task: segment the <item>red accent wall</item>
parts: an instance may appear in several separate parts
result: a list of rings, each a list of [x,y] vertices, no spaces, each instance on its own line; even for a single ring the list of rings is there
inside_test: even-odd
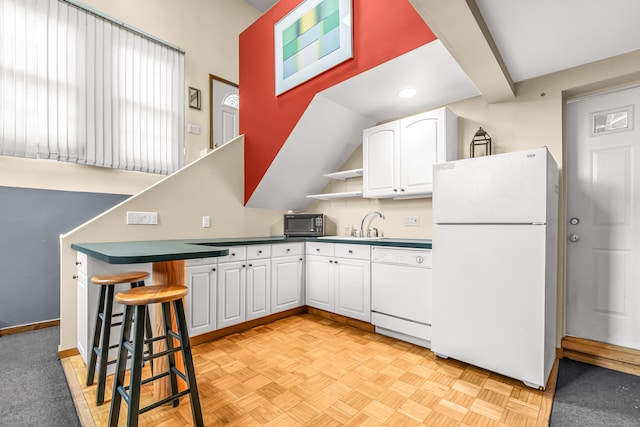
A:
[[[239,130],[245,137],[245,203],[249,200],[266,171],[316,93],[432,41],[436,38],[408,0],[353,0],[353,58],[276,97],[275,92],[274,48],[274,25],[290,11],[300,4],[302,0],[281,0],[239,36],[239,90],[241,101]]]

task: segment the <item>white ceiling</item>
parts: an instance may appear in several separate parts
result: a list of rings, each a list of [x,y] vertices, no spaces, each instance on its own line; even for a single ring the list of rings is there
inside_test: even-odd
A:
[[[628,52],[640,49],[640,0],[475,0],[509,72],[514,83]]]
[[[500,73],[503,82],[518,82],[628,52],[640,49],[640,0],[474,0],[496,47],[499,55],[492,63],[504,62],[507,76],[497,66],[491,74]],[[381,122],[405,116],[478,95],[478,88],[486,88],[485,99],[489,102],[499,101],[486,81],[476,80],[475,85],[463,70],[478,79],[475,68],[492,50],[477,51],[473,42],[464,46],[467,41],[482,38],[482,23],[477,24],[473,0],[411,0],[435,33],[445,37],[435,41],[323,91],[320,95],[351,110],[354,115],[373,122]],[[288,178],[297,182],[295,190],[285,197],[277,168],[270,168],[247,205],[264,208],[267,199],[270,208],[303,209],[311,202],[303,196],[319,191],[320,173],[332,172],[349,157],[334,150],[322,150],[311,156],[299,156],[299,148],[308,146],[304,141],[317,130],[316,122],[325,124],[336,119],[326,110],[310,107],[301,120],[302,125],[289,138],[278,156],[288,160],[295,153],[302,172]],[[353,130],[344,125],[342,134],[332,134],[332,140],[352,141],[354,131],[362,132],[363,123],[354,121]],[[412,86],[419,92],[414,99],[402,100],[396,95],[400,88]],[[263,11],[274,5],[275,0],[244,0]],[[464,63],[461,68],[454,59],[462,51],[455,48],[465,48]],[[315,163],[322,164],[320,168],[310,168]],[[474,29],[468,28],[471,21]]]

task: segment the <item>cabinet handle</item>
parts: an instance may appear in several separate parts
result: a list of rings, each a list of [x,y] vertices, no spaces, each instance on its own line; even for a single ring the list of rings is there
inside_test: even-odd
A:
[[[262,254],[262,250],[258,250],[258,254]]]
[[[250,267],[252,267],[252,264],[247,265]]]
[[[216,269],[217,268],[212,268],[212,272],[213,270],[215,273]]]
[[[291,249],[289,247],[288,249],[287,247],[286,252],[289,253]]]
[[[405,192],[405,189],[403,188],[402,187],[401,192]]]
[[[320,248],[316,248],[316,251],[319,252],[320,250]]]
[[[348,253],[353,254],[353,251],[351,250],[349,250]]]
[[[398,192],[398,190],[394,188],[393,192],[394,190],[394,192]]]
[[[336,260],[333,262],[336,264],[338,264],[338,261]]]
[[[242,265],[243,268],[247,267],[245,266],[247,265]]]
[[[333,263],[333,260],[329,260],[330,263]]]
[[[72,277],[74,280],[79,278],[79,276],[75,275],[72,276]]]
[[[300,258],[299,261],[303,261],[303,258]]]
[[[79,261],[77,261],[76,260],[75,265],[80,265],[83,263]]]
[[[232,258],[233,256],[237,256],[236,255],[235,253],[231,253]]]

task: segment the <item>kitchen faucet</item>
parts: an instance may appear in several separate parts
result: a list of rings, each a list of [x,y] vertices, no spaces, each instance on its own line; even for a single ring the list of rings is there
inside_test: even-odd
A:
[[[377,211],[373,211],[368,213],[363,217],[363,218],[361,222],[360,233],[360,237],[365,237],[364,230],[364,225],[365,221],[369,216],[373,214],[377,214],[378,216],[384,220],[386,218],[385,217],[381,212]]]

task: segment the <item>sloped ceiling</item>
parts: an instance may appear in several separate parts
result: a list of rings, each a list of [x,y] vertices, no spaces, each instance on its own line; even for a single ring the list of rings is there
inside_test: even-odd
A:
[[[421,49],[405,54],[406,62],[400,57],[324,91],[322,96],[349,109],[356,115],[375,122],[382,122],[481,94],[489,104],[515,96],[515,83],[624,53],[640,49],[640,0],[535,0],[408,0],[438,38],[438,43],[446,53],[444,62],[435,55],[442,55],[439,49]],[[270,207],[286,209],[303,209],[311,202],[305,199],[305,194],[317,193],[318,186],[325,182],[314,170],[314,177],[307,173],[306,184],[297,182],[296,204],[291,195],[285,197],[267,189],[265,194],[271,194]],[[410,101],[402,103],[396,95],[399,89],[410,84],[418,85],[418,96]],[[278,155],[287,157],[287,150],[295,150],[296,140],[290,137]],[[323,163],[326,167],[341,163],[337,159]],[[248,206],[261,207],[262,203],[249,200]],[[311,123],[315,120],[305,115],[300,122]],[[416,84],[408,81],[415,76],[421,77]],[[297,129],[296,138],[303,137],[302,129]],[[274,172],[275,168],[270,168],[265,177]],[[286,166],[274,160],[273,165]],[[333,170],[321,170],[326,174]],[[264,195],[257,199],[267,199]]]

